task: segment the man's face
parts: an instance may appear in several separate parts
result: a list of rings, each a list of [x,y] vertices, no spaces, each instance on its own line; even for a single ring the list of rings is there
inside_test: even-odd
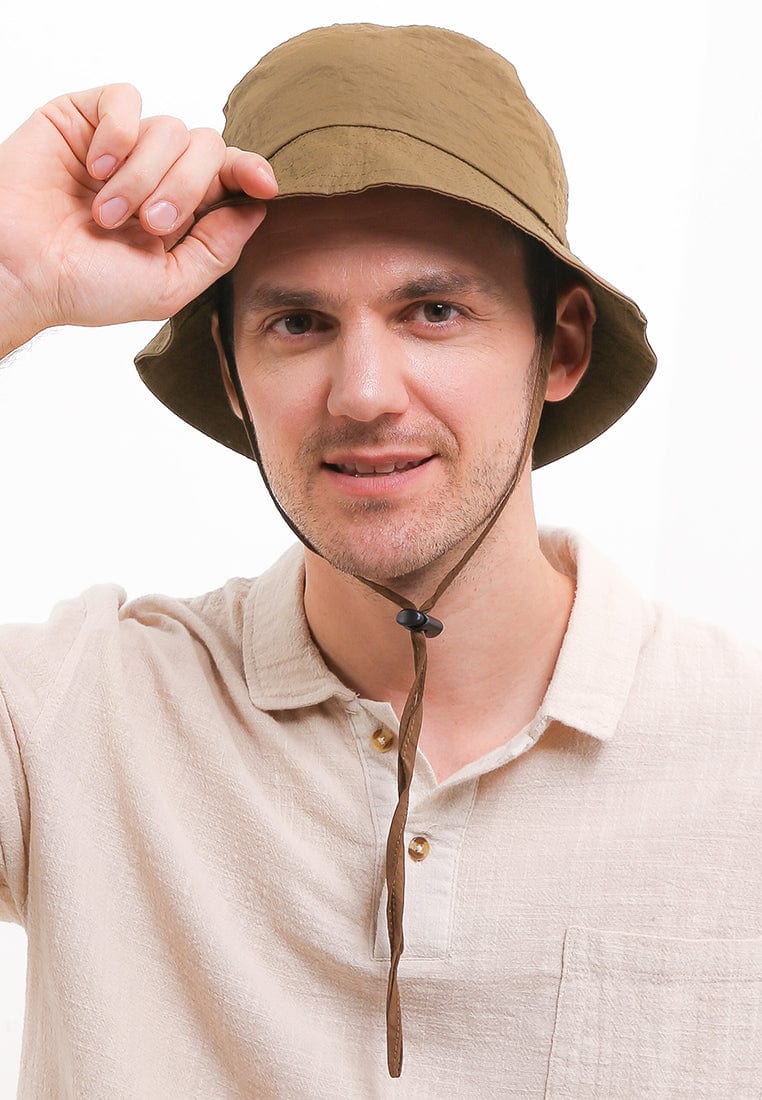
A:
[[[523,444],[535,371],[535,332],[520,243],[491,216],[469,205],[423,191],[383,188],[345,197],[288,199],[271,204],[267,218],[246,249],[235,274],[235,353],[267,475],[277,497],[298,528],[337,569],[383,581],[406,577],[468,544],[490,515],[514,475]]]

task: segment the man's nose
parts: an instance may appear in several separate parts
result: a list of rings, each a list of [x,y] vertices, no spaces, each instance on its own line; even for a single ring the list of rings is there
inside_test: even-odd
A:
[[[328,410],[333,417],[345,417],[362,422],[370,422],[385,415],[401,415],[407,410],[410,400],[407,385],[408,359],[402,340],[383,325],[359,325],[344,329],[331,348],[330,382],[327,403]]]

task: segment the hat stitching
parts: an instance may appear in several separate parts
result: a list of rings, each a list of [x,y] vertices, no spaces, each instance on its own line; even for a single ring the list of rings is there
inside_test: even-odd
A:
[[[347,129],[376,130],[387,133],[397,133],[435,149],[456,160],[470,168],[487,179],[513,198],[538,220],[552,235],[562,249],[566,250],[566,246],[549,223],[528,203],[483,169],[448,149],[403,130],[367,124],[337,124],[321,127],[314,127],[295,135],[267,155],[267,159],[274,157],[294,142],[312,133],[340,128]]]

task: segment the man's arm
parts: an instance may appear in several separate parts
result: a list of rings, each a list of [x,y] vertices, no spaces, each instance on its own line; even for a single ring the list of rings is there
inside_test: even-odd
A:
[[[240,198],[269,199],[278,191],[270,168],[260,156],[227,147],[212,130],[188,130],[176,118],[141,119],[139,94],[129,85],[113,85],[56,99],[39,110],[0,146],[0,357],[5,356],[43,330],[61,324],[92,326],[142,319],[162,319],[174,313],[234,265],[244,244],[264,217],[263,202],[240,202]],[[44,630],[30,647],[30,628],[0,630],[0,920],[21,920],[25,904],[30,809],[23,755],[29,715],[37,714],[79,627],[76,609],[67,622]],[[233,198],[239,204],[216,206]]]
[[[219,134],[207,129],[188,130],[179,120],[168,117],[140,119],[140,95],[131,85],[111,85],[58,98],[39,110],[0,146],[0,352],[5,355],[47,327],[65,324],[96,326],[134,320],[160,320],[174,313],[234,265],[243,246],[264,216],[264,206],[259,201],[210,209],[232,197],[272,198],[278,189],[269,165],[258,155],[225,146]]]

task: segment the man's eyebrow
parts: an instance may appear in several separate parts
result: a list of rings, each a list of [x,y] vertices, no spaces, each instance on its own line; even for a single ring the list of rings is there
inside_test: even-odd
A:
[[[446,298],[466,293],[478,293],[497,299],[504,297],[506,291],[496,282],[460,272],[436,270],[424,273],[394,288],[383,299],[391,303],[439,297]],[[241,294],[237,304],[241,312],[260,312],[272,309],[338,310],[340,303],[335,296],[303,287],[263,283],[248,289]]]
[[[453,271],[432,271],[398,286],[387,296],[387,300],[393,302],[438,297],[446,298],[466,293],[477,293],[494,298],[503,298],[506,292],[499,284],[491,280]]]
[[[333,300],[306,288],[280,286],[269,284],[262,284],[247,290],[241,294],[237,304],[243,312],[256,312],[272,309],[288,308],[293,309],[319,309],[331,304]]]

